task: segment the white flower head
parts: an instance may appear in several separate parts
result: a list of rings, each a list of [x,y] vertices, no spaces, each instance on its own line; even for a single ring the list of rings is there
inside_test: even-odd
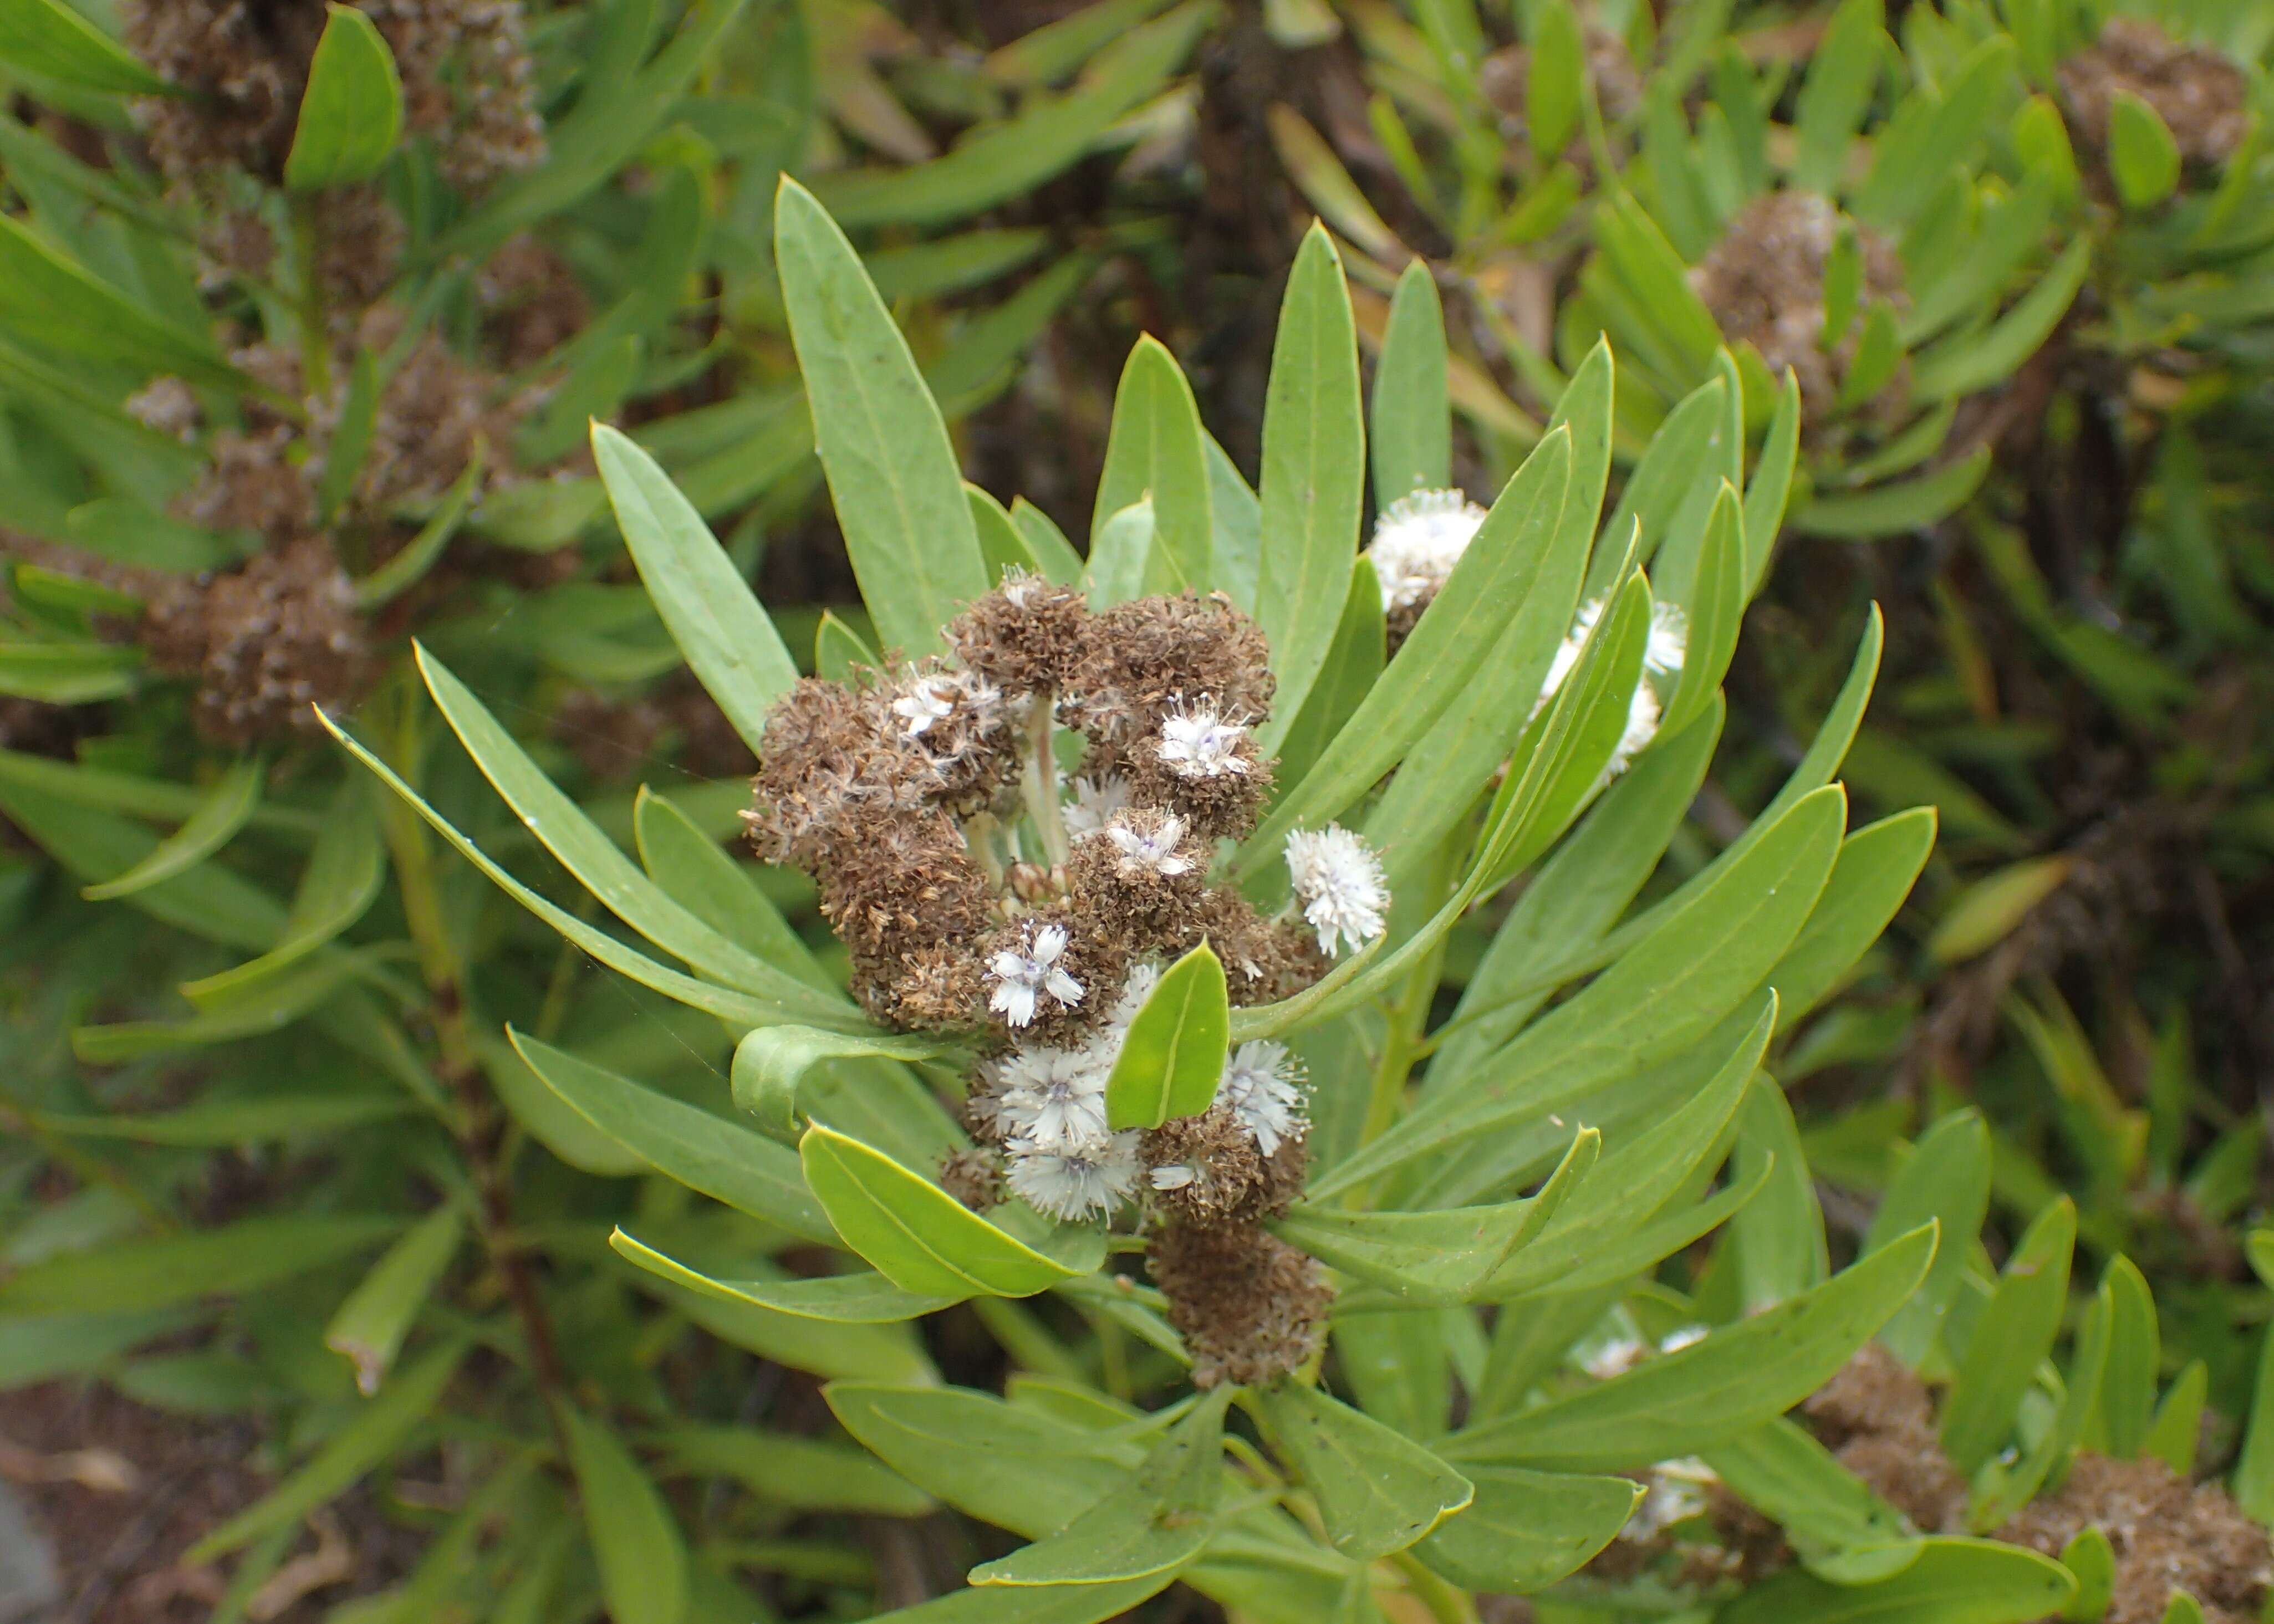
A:
[[[1670,1526],[1703,1515],[1708,1507],[1707,1490],[1720,1481],[1717,1474],[1701,1459],[1690,1457],[1661,1462],[1651,1470],[1648,1491],[1621,1533],[1621,1539],[1638,1542],[1650,1540]]]
[[[1440,590],[1486,518],[1487,511],[1457,490],[1425,490],[1413,492],[1390,504],[1379,514],[1367,553],[1379,579],[1385,613],[1409,606]]]
[[[1109,1069],[1130,1026],[1158,985],[1162,972],[1156,965],[1141,961],[1131,968],[1122,991],[1108,1016],[1106,1029],[1093,1041],[1106,1047]]]
[[[1129,807],[1132,791],[1126,778],[1110,773],[1102,778],[1081,778],[1073,785],[1073,801],[1062,809],[1063,824],[1069,838],[1077,838],[1103,831],[1116,815]]]
[[[904,734],[912,740],[922,739],[961,710],[982,729],[998,722],[1003,704],[1002,691],[979,675],[969,672],[937,672],[915,675],[891,708],[901,718]]]
[[[1686,613],[1679,604],[1660,600],[1653,604],[1644,666],[1646,676],[1663,680],[1679,674],[1686,659],[1688,628]]]
[[[1332,956],[1341,939],[1358,949],[1382,934],[1389,898],[1384,870],[1378,857],[1359,836],[1331,823],[1324,831],[1296,831],[1286,837],[1285,855],[1296,895],[1303,902],[1305,917],[1316,931],[1321,951]]]
[[[1068,1007],[1079,1004],[1085,991],[1081,983],[1058,963],[1068,944],[1068,933],[1062,925],[1050,924],[1029,929],[1023,950],[1003,949],[993,955],[988,969],[997,984],[990,996],[990,1009],[1004,1014],[1013,1027],[1024,1027],[1034,1020],[1040,997],[1046,996]]]
[[[997,1116],[1013,1137],[1039,1149],[1062,1151],[1096,1144],[1108,1138],[1105,1096],[1110,1062],[1103,1067],[1091,1051],[1037,1048],[1015,1053],[1000,1063]]]
[[[1089,1144],[1062,1149],[1046,1149],[1023,1139],[1011,1140],[1005,1176],[1010,1191],[1042,1214],[1063,1221],[1078,1221],[1107,1214],[1133,1193],[1141,1170],[1137,1131],[1118,1132]]]
[[[1116,848],[1123,873],[1148,872],[1164,878],[1174,878],[1190,872],[1194,865],[1190,859],[1179,854],[1177,849],[1186,835],[1184,820],[1168,814],[1150,833],[1131,826],[1126,820],[1117,818],[1104,831]]]
[[[1638,682],[1630,699],[1626,727],[1604,769],[1598,786],[1623,773],[1641,750],[1648,745],[1658,730],[1661,714],[1658,696],[1647,681]]]
[[[1267,1157],[1276,1154],[1281,1144],[1299,1136],[1306,1124],[1306,1102],[1301,1085],[1301,1069],[1283,1043],[1261,1039],[1242,1043],[1227,1058],[1215,1102],[1228,1108],[1255,1140],[1259,1150]]]
[[[1213,702],[1204,698],[1186,708],[1180,700],[1171,715],[1163,719],[1156,748],[1162,762],[1175,774],[1187,779],[1216,778],[1225,776],[1244,776],[1251,771],[1251,763],[1238,753],[1248,730],[1244,726],[1222,720]]]

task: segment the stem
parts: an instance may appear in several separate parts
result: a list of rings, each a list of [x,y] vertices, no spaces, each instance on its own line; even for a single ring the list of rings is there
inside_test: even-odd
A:
[[[1423,1034],[1442,974],[1449,931],[1413,966],[1394,1004],[1389,1007],[1382,1053],[1376,1066],[1361,1132],[1361,1145],[1371,1141],[1388,1130],[1397,1119],[1412,1069],[1425,1052]],[[1455,847],[1463,843],[1457,838],[1442,845],[1430,876],[1422,917],[1433,919],[1450,894],[1457,861]]]
[[[330,361],[327,312],[319,266],[321,250],[321,227],[312,198],[294,198],[290,207],[297,251],[300,260],[301,292],[298,307],[305,392],[311,400],[322,401],[330,391]]]
[[[507,1131],[510,1118],[501,1109],[482,1069],[463,993],[463,967],[446,926],[425,829],[401,801],[391,796],[382,816],[402,903],[427,987],[441,1076],[461,1106],[456,1138],[478,1195],[478,1229],[522,1328],[533,1377],[564,1460],[568,1457],[568,1438],[561,1417],[568,1385],[535,1272],[516,1222]],[[395,733],[392,766],[409,782],[417,783],[423,748],[415,704],[405,703]]]
[[[1055,691],[1046,688],[1033,698],[1028,723],[1028,737],[1025,770],[1027,806],[1041,839],[1047,866],[1056,869],[1066,862],[1071,845],[1063,821],[1058,773],[1054,751]]]

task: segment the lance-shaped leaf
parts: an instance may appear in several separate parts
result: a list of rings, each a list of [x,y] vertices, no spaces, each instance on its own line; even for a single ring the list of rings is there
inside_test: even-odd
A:
[[[1053,1236],[1055,1255],[1047,1254],[968,1209],[940,1188],[873,1147],[817,1123],[800,1140],[800,1154],[808,1184],[844,1243],[904,1290],[924,1295],[1025,1297],[1098,1267],[1103,1257],[1103,1230],[1091,1226],[1061,1226]]]
[[[797,1137],[798,1090],[815,1066],[836,1059],[879,1058],[919,1062],[936,1058],[947,1051],[940,1042],[919,1036],[901,1037],[878,1032],[848,1033],[795,1026],[758,1027],[745,1035],[736,1049],[732,1065],[732,1089],[736,1104],[757,1117],[762,1132],[785,1140]]]
[[[335,1313],[325,1332],[324,1344],[349,1359],[355,1368],[358,1389],[367,1397],[378,1391],[426,1299],[458,1251],[466,1229],[463,1214],[455,1206],[444,1206],[409,1229],[395,1243]]]
[[[299,192],[353,184],[371,179],[382,167],[400,139],[404,115],[403,89],[393,56],[376,25],[361,11],[334,2],[313,56],[284,175],[287,186]]]
[[[180,986],[184,996],[202,1010],[216,1010],[271,986],[277,978],[355,924],[375,901],[385,883],[385,855],[366,784],[352,778],[343,782],[315,839],[286,920],[282,939],[266,954]]]
[[[80,358],[175,373],[187,380],[238,393],[252,387],[249,380],[224,360],[204,335],[189,333],[90,273],[12,215],[0,215],[0,325],[41,347]]]
[[[1111,1583],[1175,1570],[1194,1558],[1214,1533],[1224,1473],[1222,1456],[1223,1418],[1233,1389],[1221,1386],[1203,1395],[1144,1459],[1131,1480],[1095,1504],[1061,1530],[1011,1555],[973,1569],[969,1579],[974,1585],[1019,1586]]]
[[[2065,1196],[2052,1204],[2026,1230],[2001,1274],[1999,1284],[1974,1325],[1942,1417],[1943,1446],[1961,1471],[1969,1476],[2002,1447],[2038,1368],[2058,1337],[2067,1296],[2076,1228],[2074,1206]]]
[[[1299,1202],[1269,1227],[1283,1238],[1324,1262],[1414,1303],[1449,1305],[1473,1300],[1508,1259],[1538,1236],[1597,1161],[1601,1135],[1592,1128],[1580,1130],[1562,1162],[1540,1191],[1530,1199],[1493,1206],[1412,1212],[1356,1211]]]
[[[1111,1583],[1056,1585],[1007,1590],[998,1586],[977,1586],[877,1616],[875,1624],[1099,1624],[1125,1617],[1140,1604],[1167,1587],[1177,1576],[1174,1568],[1141,1577]]]
[[[1883,1501],[1805,1429],[1781,1417],[1706,1452],[1706,1461],[1737,1496],[1781,1525],[1804,1556],[1811,1560],[1829,1553],[1885,1549],[1914,1541],[1902,1515]]]
[[[809,1240],[830,1244],[837,1237],[806,1185],[796,1156],[787,1147],[712,1113],[663,1094],[509,1027],[507,1036],[532,1072],[577,1116],[647,1165],[693,1190]]]
[[[154,73],[109,34],[102,31],[64,0],[0,0],[0,61],[85,90],[129,94],[178,95],[185,93]]]
[[[180,827],[129,869],[108,880],[84,887],[81,894],[90,900],[108,900],[140,891],[180,874],[222,849],[247,823],[259,804],[266,768],[257,757],[238,763],[213,784],[196,810]]]
[[[1120,510],[1149,497],[1156,523],[1147,589],[1160,591],[1207,590],[1213,583],[1213,527],[1205,436],[1190,385],[1168,350],[1148,335],[1133,350],[1118,386],[1105,459],[1094,509],[1093,537]]]
[[[755,750],[759,748],[766,712],[796,680],[797,669],[772,620],[698,513],[648,454],[616,430],[595,424],[591,435],[594,457],[631,556],[664,622],[694,672],[742,740]]]
[[[1276,1441],[1315,1500],[1330,1542],[1347,1557],[1367,1561],[1408,1548],[1472,1500],[1476,1491],[1470,1480],[1421,1446],[1312,1387],[1285,1380],[1261,1395]]]
[[[1117,1129],[1156,1127],[1169,1118],[1204,1114],[1214,1102],[1230,1046],[1227,981],[1222,964],[1205,941],[1167,969],[1132,1023],[1108,1079],[1106,1099],[1109,1126]]]
[[[1923,1137],[1891,1181],[1865,1237],[1864,1253],[1875,1252],[1925,1222],[1938,1221],[1945,1236],[1978,1235],[1988,1207],[1992,1179],[1992,1155],[1989,1132],[1979,1114],[1969,1109],[1942,1118]],[[1933,1346],[1944,1315],[1962,1285],[1967,1267],[1966,1247],[1953,1245],[1939,1252],[1921,1289],[1882,1328],[1879,1339],[1904,1363],[1916,1366]]]
[[[917,658],[937,647],[941,627],[988,589],[987,574],[954,452],[940,414],[907,345],[848,241],[809,192],[785,177],[777,200],[775,240],[785,304],[810,402],[818,448],[850,559],[883,645]]]
[[[1263,417],[1258,617],[1269,642],[1277,692],[1272,719],[1258,734],[1261,748],[1273,748],[1294,721],[1330,646],[1340,616],[1357,543],[1365,477],[1363,421],[1354,320],[1339,259],[1324,229],[1314,223],[1299,252],[1282,304]]]
[[[1555,1583],[1584,1567],[1618,1534],[1645,1491],[1625,1477],[1544,1473],[1517,1468],[1477,1468],[1467,1472],[1475,1485],[1475,1499],[1468,1507],[1446,1520],[1415,1547],[1415,1553],[1427,1568],[1457,1584],[1497,1593],[1528,1593]]]
[[[1617,1377],[1457,1434],[1442,1447],[1451,1461],[1581,1470],[1628,1469],[1711,1447],[1776,1417],[1823,1384],[1919,1285],[1936,1249],[1937,1231],[1929,1225],[1859,1262],[1823,1285]]]
[[[610,1616],[620,1624],[682,1624],[688,1611],[688,1556],[681,1535],[665,1500],[629,1447],[606,1425],[571,1408],[562,1407],[561,1418],[594,1559]]]
[[[1721,1624],[2001,1624],[2059,1616],[2076,1589],[2075,1580],[2063,1566],[2030,1550],[1992,1541],[1949,1538],[1931,1539],[1898,1573],[1871,1583],[1840,1584],[1794,1569],[1745,1594],[1714,1615]]]
[[[665,1254],[618,1229],[611,1233],[610,1247],[626,1260],[663,1280],[722,1300],[749,1304],[799,1318],[839,1324],[892,1324],[911,1320],[968,1299],[968,1291],[950,1295],[910,1293],[873,1271],[829,1276],[728,1281],[715,1278]]]
[[[1448,380],[1448,355],[1442,304],[1428,263],[1416,259],[1399,277],[1387,317],[1371,400],[1370,447],[1377,510],[1421,489],[1442,490],[1451,484],[1451,424]]]

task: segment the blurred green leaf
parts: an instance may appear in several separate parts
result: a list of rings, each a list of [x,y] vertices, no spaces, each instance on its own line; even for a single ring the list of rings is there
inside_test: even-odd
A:
[[[266,774],[265,763],[255,756],[237,763],[213,782],[196,810],[173,832],[129,868],[113,877],[81,889],[87,900],[109,900],[139,892],[180,874],[221,850],[245,827],[259,803]]]
[[[2075,1210],[2065,1197],[2043,1212],[2022,1237],[1970,1335],[1941,1418],[1940,1435],[1946,1450],[1962,1472],[1970,1475],[2003,1446],[2024,1395],[2060,1330],[2075,1234]]]
[[[683,1539],[666,1501],[630,1450],[603,1422],[566,1406],[560,1412],[603,1596],[615,1624],[681,1624],[688,1609],[688,1557]]]
[[[1917,1558],[1894,1576],[1862,1585],[1837,1585],[1796,1569],[1780,1575],[1721,1611],[1727,1624],[2017,1624],[2058,1613],[2074,1592],[2074,1581],[2066,1569],[2049,1559],[2015,1545],[1974,1539],[1936,1538],[1926,1540]]]
[[[0,61],[85,90],[133,95],[178,95],[184,93],[152,71],[116,41],[63,0],[0,0]]]
[[[340,1303],[325,1328],[324,1344],[350,1360],[355,1370],[358,1389],[368,1398],[379,1390],[427,1299],[460,1249],[466,1230],[463,1217],[456,1207],[444,1205],[404,1232],[381,1257],[360,1284]]]
[[[370,1250],[401,1227],[395,1218],[375,1216],[275,1216],[245,1219],[193,1232],[125,1240],[90,1252],[69,1253],[21,1268],[0,1284],[0,1313],[85,1313],[157,1309],[207,1297],[247,1294]]]
[[[1470,1467],[1465,1472],[1474,1485],[1474,1500],[1468,1507],[1442,1522],[1415,1546],[1415,1553],[1429,1569],[1454,1583],[1481,1590],[1517,1594],[1536,1591],[1578,1570],[1607,1545],[1630,1517],[1644,1492],[1627,1478],[1543,1473],[1510,1467]]]
[[[690,1290],[794,1317],[841,1325],[879,1325],[903,1322],[966,1299],[971,1293],[930,1294],[907,1292],[876,1272],[813,1277],[725,1281],[710,1276],[666,1255],[619,1229],[611,1235],[611,1247],[633,1265]]]
[[[390,156],[401,137],[404,116],[403,94],[393,56],[376,25],[364,12],[334,0],[313,56],[283,178],[293,191],[307,192],[371,180]]]
[[[2112,93],[2108,112],[2108,162],[2120,197],[2127,207],[2142,210],[2165,201],[2178,187],[2182,162],[2172,132],[2153,107],[2133,91],[2119,87]]]
[[[1214,585],[1213,530],[1204,437],[1192,389],[1170,351],[1148,335],[1133,347],[1118,386],[1092,522],[1093,558],[1106,524],[1125,508],[1149,499],[1154,521],[1152,549],[1146,554],[1144,590],[1159,592],[1206,591]]]

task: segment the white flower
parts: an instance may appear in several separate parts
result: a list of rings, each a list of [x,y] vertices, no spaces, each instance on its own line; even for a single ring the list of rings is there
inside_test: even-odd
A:
[[[1265,1156],[1273,1155],[1282,1144],[1300,1135],[1306,1122],[1306,1101],[1300,1084],[1300,1069],[1284,1044],[1266,1040],[1244,1042],[1228,1056],[1215,1101],[1230,1109]]]
[[[955,714],[959,707],[964,708],[979,726],[985,728],[997,721],[1004,701],[1000,689],[974,673],[930,673],[913,677],[905,692],[892,702],[892,710],[903,719],[903,733],[911,739],[922,739],[936,726]]]
[[[1176,711],[1163,720],[1156,749],[1160,758],[1178,776],[1191,779],[1246,775],[1251,763],[1237,753],[1248,730],[1243,726],[1221,720],[1212,702],[1203,699],[1186,710],[1180,703]]]
[[[1623,773],[1655,735],[1661,718],[1659,699],[1647,680],[1638,683],[1630,699],[1626,728],[1598,781],[1597,788]]]
[[[952,678],[942,675],[930,675],[915,679],[906,694],[892,702],[892,711],[904,719],[904,732],[911,738],[922,736],[934,724],[946,719],[953,711],[959,688]]]
[[[1286,838],[1285,855],[1296,894],[1303,902],[1305,917],[1317,932],[1321,951],[1333,955],[1341,938],[1356,949],[1379,936],[1384,929],[1384,913],[1390,900],[1381,861],[1359,837],[1332,823],[1321,831],[1296,831]]]
[[[1068,837],[1075,838],[1102,831],[1117,814],[1129,808],[1131,794],[1128,780],[1118,775],[1110,774],[1099,778],[1081,778],[1073,784],[1073,801],[1062,808],[1062,822]]]
[[[1188,1187],[1197,1181],[1198,1171],[1189,1164],[1173,1163],[1153,1168],[1149,1175],[1149,1183],[1156,1191],[1170,1192]]]
[[[1600,1380],[1607,1380],[1632,1370],[1643,1361],[1649,1350],[1645,1343],[1638,1337],[1622,1336],[1605,1343],[1581,1360],[1581,1368],[1591,1377]]]
[[[1044,1149],[1020,1139],[1011,1141],[1005,1177],[1011,1191],[1040,1213],[1060,1220],[1075,1221],[1109,1213],[1133,1192],[1140,1169],[1137,1132],[1132,1129],[1088,1145],[1061,1150]]]
[[[1718,1475],[1701,1459],[1690,1457],[1661,1462],[1652,1470],[1648,1491],[1619,1536],[1623,1541],[1649,1541],[1671,1525],[1703,1515],[1708,1507],[1706,1490],[1719,1481]]]
[[[996,1106],[998,1117],[1018,1139],[1045,1150],[1066,1150],[1102,1142],[1107,1136],[1105,1094],[1111,1061],[1101,1068],[1097,1056],[1087,1049],[1073,1051],[1041,1047],[1012,1055],[998,1068],[1000,1089]]]
[[[1385,612],[1408,606],[1440,590],[1487,516],[1487,509],[1468,500],[1458,490],[1418,491],[1389,505],[1379,514],[1367,553],[1380,583]]]
[[[1005,570],[998,584],[1005,598],[1015,607],[1023,610],[1028,608],[1036,592],[1046,584],[1042,577],[1021,566],[1013,565]]]
[[[1119,853],[1120,865],[1125,873],[1135,870],[1148,871],[1162,877],[1175,878],[1189,872],[1193,866],[1189,859],[1178,854],[1176,849],[1184,838],[1186,827],[1181,819],[1171,814],[1150,834],[1132,827],[1119,818],[1107,826],[1105,832]]]
[[[1158,966],[1149,962],[1141,962],[1131,968],[1123,989],[1109,1014],[1106,1029],[1092,1041],[1094,1045],[1102,1045],[1109,1050],[1108,1064],[1118,1051],[1130,1025],[1157,986],[1162,974]]]
[[[1685,661],[1688,630],[1686,614],[1680,605],[1669,601],[1653,601],[1644,664],[1645,675],[1661,679],[1678,675]]]
[[[1039,996],[1045,994],[1068,1007],[1080,1003],[1084,991],[1081,983],[1058,964],[1068,944],[1068,934],[1063,926],[1050,924],[1030,931],[1024,951],[999,950],[990,961],[990,973],[998,983],[990,996],[990,1009],[1005,1014],[1012,1026],[1023,1027],[1034,1021]]]

